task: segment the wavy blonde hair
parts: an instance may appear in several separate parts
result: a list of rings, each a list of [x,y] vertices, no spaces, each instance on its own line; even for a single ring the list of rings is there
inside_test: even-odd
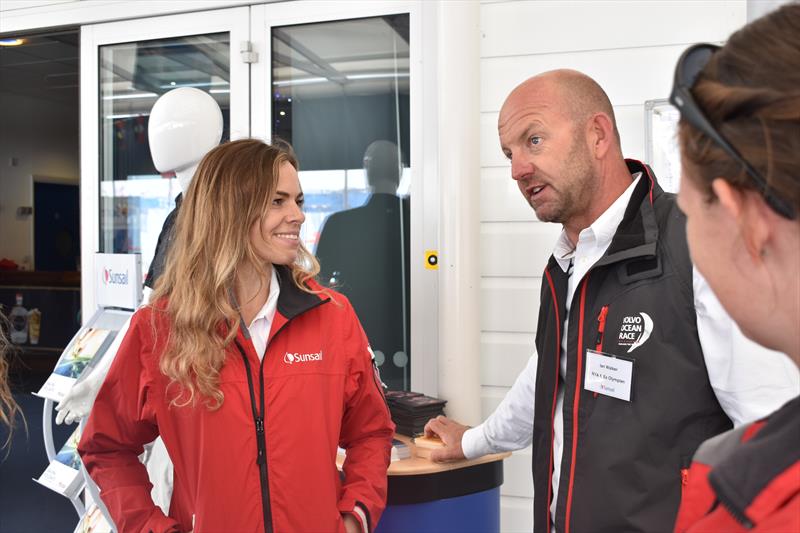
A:
[[[10,443],[13,435],[16,417],[21,411],[14,399],[8,381],[9,365],[5,357],[10,353],[10,345],[4,333],[4,327],[7,321],[4,315],[0,314],[0,425],[5,425],[9,431],[6,439],[0,446],[0,450],[6,448]],[[26,423],[23,417],[23,423]]]
[[[197,392],[211,410],[220,408],[225,398],[219,388],[219,372],[225,361],[225,350],[233,341],[239,329],[240,312],[232,297],[237,273],[244,268],[254,268],[264,280],[268,279],[268,268],[258,256],[250,241],[250,228],[266,214],[277,185],[280,165],[287,162],[298,169],[298,161],[287,143],[269,145],[258,140],[247,139],[229,142],[212,149],[199,164],[179,210],[164,272],[157,282],[151,300],[154,313],[166,313],[169,331],[165,349],[160,359],[160,371],[181,391],[171,399],[171,405],[182,406],[195,402]],[[294,282],[301,290],[313,292],[305,283],[319,273],[319,264],[301,243],[297,261],[290,266]]]

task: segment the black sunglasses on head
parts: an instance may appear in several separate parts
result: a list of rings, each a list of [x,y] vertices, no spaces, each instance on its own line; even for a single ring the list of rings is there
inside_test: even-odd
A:
[[[673,87],[669,100],[679,111],[682,119],[709,137],[731,157],[743,167],[748,175],[753,179],[757,188],[766,202],[775,212],[788,219],[796,219],[797,215],[792,205],[784,199],[776,195],[759,172],[748,163],[738,152],[711,124],[692,96],[691,91],[700,73],[711,57],[721,47],[710,44],[698,44],[690,47],[682,54],[676,66]]]

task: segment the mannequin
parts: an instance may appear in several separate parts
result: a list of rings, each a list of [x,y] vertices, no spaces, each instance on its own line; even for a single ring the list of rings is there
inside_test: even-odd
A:
[[[142,305],[147,304],[157,277],[161,273],[169,246],[172,224],[176,217],[182,194],[187,191],[195,171],[202,157],[222,139],[223,119],[221,111],[215,100],[207,93],[198,89],[183,87],[169,91],[158,98],[151,111],[149,122],[149,142],[152,158],[156,169],[162,173],[174,171],[182,192],[176,199],[176,207],[167,217],[158,240],[156,251],[145,283]],[[121,329],[108,350],[89,375],[74,385],[57,407],[56,424],[73,423],[88,415],[91,408],[129,326],[129,320]],[[171,496],[171,464],[161,441],[157,439],[151,449],[146,452],[146,461],[153,486],[153,497],[157,504],[166,510]]]
[[[364,168],[371,195],[364,205],[331,214],[323,224],[315,254],[321,264],[319,278],[347,296],[358,314],[375,354],[382,378],[389,388],[402,390],[408,387],[407,357],[409,342],[408,330],[409,318],[409,215],[410,203],[408,197],[398,197],[397,191],[402,173],[400,154],[396,144],[386,140],[376,140],[367,147],[363,159]]]

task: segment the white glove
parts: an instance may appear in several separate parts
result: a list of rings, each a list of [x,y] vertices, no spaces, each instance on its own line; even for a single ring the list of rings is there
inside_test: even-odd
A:
[[[56,424],[71,424],[88,415],[107,374],[130,325],[130,319],[128,319],[120,330],[109,348],[93,368],[88,369],[88,375],[81,376],[57,406]],[[151,291],[148,287],[144,289],[142,305],[147,304]]]
[[[88,369],[88,375],[84,375],[73,385],[65,396],[56,407],[57,414],[56,419],[56,424],[66,423],[71,424],[88,415],[92,407],[99,390],[102,385],[130,324],[129,319],[119,331],[111,345],[98,362],[93,368]]]

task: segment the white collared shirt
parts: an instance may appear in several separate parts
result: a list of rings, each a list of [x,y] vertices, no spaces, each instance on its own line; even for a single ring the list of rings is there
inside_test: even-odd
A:
[[[736,426],[751,422],[769,414],[800,393],[800,370],[783,354],[768,350],[747,339],[726,313],[702,276],[693,268],[693,284],[698,333],[711,385],[722,408]],[[495,411],[480,425],[465,432],[462,438],[462,449],[468,459],[491,453],[520,450],[532,443],[537,359],[535,351],[528,363]],[[573,260],[573,272],[569,279],[566,306],[567,318],[575,289],[592,266],[605,254],[621,221],[641,173],[636,173],[629,188],[589,227],[580,232],[577,245],[573,246],[563,230],[552,252],[560,267],[566,272]],[[563,387],[558,393],[554,426],[553,498],[550,508],[553,517],[557,502],[560,469],[563,452]],[[566,356],[562,355],[560,369],[562,379],[566,374]],[[562,354],[566,354],[567,325],[565,321]]]
[[[248,330],[250,334],[252,342],[259,359],[263,359],[269,335],[277,308],[277,303],[280,290],[278,279],[273,265],[270,283],[269,293],[265,303],[248,326]]]

